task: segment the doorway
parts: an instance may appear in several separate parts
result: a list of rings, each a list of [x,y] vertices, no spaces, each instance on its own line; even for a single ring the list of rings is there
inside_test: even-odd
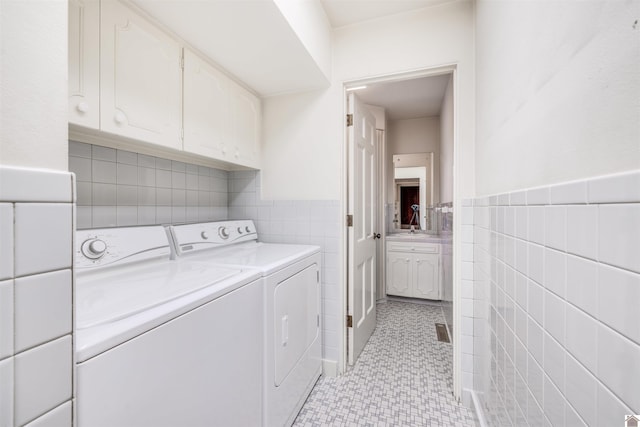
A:
[[[376,299],[384,302],[387,298],[386,280],[387,246],[385,237],[389,234],[411,230],[437,235],[447,230],[442,227],[451,223],[450,207],[454,206],[455,148],[455,66],[401,75],[397,75],[363,81],[346,82],[345,87],[346,95],[355,94],[375,117],[380,144],[377,149],[379,170],[378,181],[377,231],[381,236],[376,243]],[[446,318],[449,325],[455,325],[459,304],[454,301],[454,296],[460,293],[454,291],[456,271],[452,254],[456,252],[451,235],[449,247],[441,252],[441,262],[445,263],[439,273],[439,279],[445,281],[439,298],[447,313]],[[408,177],[394,177],[393,155],[428,155],[433,160],[427,164],[425,182],[430,191],[429,198],[421,195],[421,180]],[[453,338],[453,374],[454,394],[460,397],[459,380],[460,374],[458,356],[456,351],[459,332],[452,326],[450,332]],[[437,128],[436,136],[426,137],[420,134],[419,128]],[[345,352],[343,360],[349,360],[347,338],[351,330],[345,325]],[[345,291],[346,306],[349,307],[348,292],[351,283],[347,283]],[[347,171],[354,166],[347,155]],[[443,108],[447,108],[447,120],[442,119]],[[353,248],[352,242],[347,242],[347,253]],[[357,86],[367,86],[358,90],[349,90]],[[445,131],[442,122],[450,128]],[[347,261],[347,271],[352,267]]]

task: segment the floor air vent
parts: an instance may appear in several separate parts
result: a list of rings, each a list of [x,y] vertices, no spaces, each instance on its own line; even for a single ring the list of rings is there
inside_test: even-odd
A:
[[[450,341],[448,332],[446,327],[445,324],[440,323],[436,323],[435,325],[437,337],[438,341],[443,342],[449,343]]]

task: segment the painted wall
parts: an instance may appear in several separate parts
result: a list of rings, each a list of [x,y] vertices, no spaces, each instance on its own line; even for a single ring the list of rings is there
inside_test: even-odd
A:
[[[640,1],[534,2],[481,1],[477,1],[476,35],[477,105],[476,163],[477,195],[484,195],[640,168],[640,103],[638,99],[640,88],[640,25],[634,23],[640,16]]]
[[[453,201],[453,172],[454,122],[453,87],[451,79],[446,89],[441,109],[440,124],[440,154],[439,158],[440,172],[440,201],[443,203],[448,203]]]
[[[48,1],[2,1],[0,12],[0,41],[1,45],[0,74],[0,164],[66,170],[67,164],[67,0],[52,0]]]
[[[273,0],[308,52],[315,61],[318,67],[323,73],[329,82],[331,76],[331,26],[323,8],[319,0],[304,1],[280,0]]]
[[[474,84],[473,3],[466,1],[438,6],[337,29],[333,32],[333,83],[327,90],[268,98],[263,102],[263,116],[264,120],[262,170],[263,196],[273,199],[340,199],[342,191],[342,160],[344,152],[344,82],[457,63],[458,88],[459,134],[461,147],[462,193],[470,196],[474,194]]]

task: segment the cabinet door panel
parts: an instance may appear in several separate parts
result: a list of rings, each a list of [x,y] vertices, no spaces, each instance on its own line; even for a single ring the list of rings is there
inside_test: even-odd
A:
[[[99,53],[99,28],[100,12],[98,0],[69,0],[68,21],[69,32],[68,36],[69,72],[68,80],[69,100],[69,122],[91,128],[99,129],[99,66],[100,62]]]
[[[184,150],[193,153],[224,160],[228,152],[227,146],[231,131],[230,116],[230,80],[224,75],[189,51],[185,49],[184,82]]]
[[[412,296],[411,275],[411,260],[410,255],[399,253],[390,253],[387,254],[387,281],[386,286],[387,290],[387,294],[391,295],[406,296]]]
[[[234,115],[233,150],[228,161],[251,167],[258,167],[260,143],[261,123],[261,107],[260,100],[247,91],[237,85],[233,93],[233,111]]]
[[[132,11],[116,1],[102,1],[101,49],[102,53],[101,74],[101,126],[102,130],[152,143],[182,149],[181,133],[182,107],[181,93],[182,73],[180,64],[181,56],[181,47],[177,42]]]
[[[440,300],[439,282],[439,255],[434,255],[425,254],[423,255],[414,255],[413,261],[414,283],[414,297],[421,298]]]

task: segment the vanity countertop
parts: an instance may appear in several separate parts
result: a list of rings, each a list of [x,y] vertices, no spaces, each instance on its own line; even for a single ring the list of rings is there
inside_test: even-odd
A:
[[[411,233],[407,231],[402,232],[398,233],[386,234],[386,241],[409,242],[414,242],[441,243],[446,240],[443,236],[423,233]]]

